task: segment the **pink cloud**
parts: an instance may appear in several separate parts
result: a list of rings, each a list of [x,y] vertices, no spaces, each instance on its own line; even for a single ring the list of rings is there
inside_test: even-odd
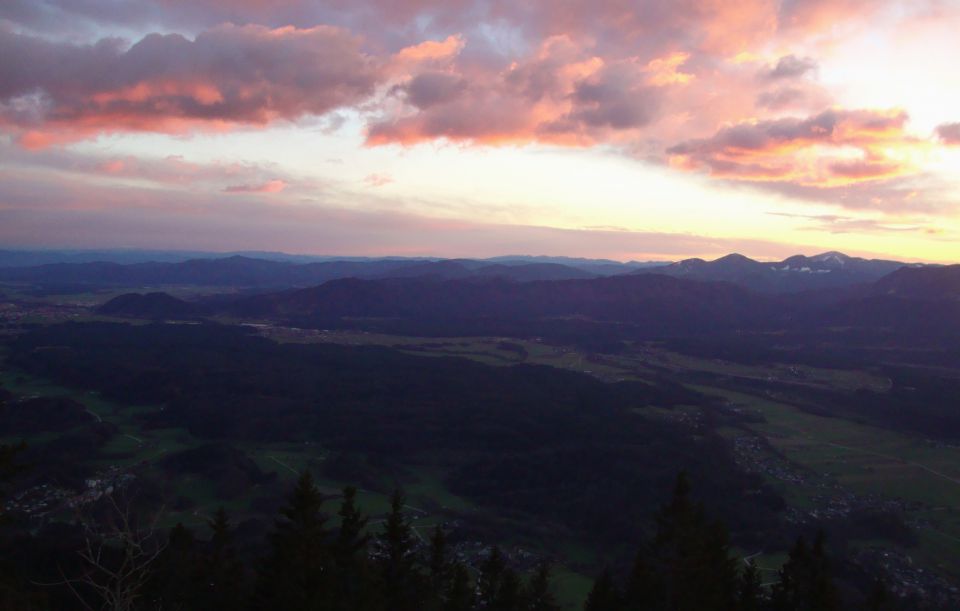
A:
[[[441,41],[428,40],[403,48],[395,56],[393,60],[401,64],[418,64],[428,61],[440,61],[452,59],[462,51],[465,45],[465,41],[463,35],[451,35]]]
[[[223,162],[215,161],[200,163],[174,155],[158,158],[152,158],[129,155],[100,155],[76,152],[69,149],[48,149],[40,151],[26,151],[10,146],[0,147],[0,154],[8,165],[31,170],[49,170],[80,175],[90,175],[125,183],[147,183],[163,187],[178,187],[220,192],[237,185],[268,186],[275,190],[295,184],[298,188],[317,189],[322,185],[301,176],[291,177],[271,164],[260,164],[244,162]]]
[[[278,193],[284,190],[287,185],[285,181],[276,179],[258,184],[244,184],[227,186],[223,191],[227,193]]]
[[[960,123],[949,123],[940,125],[936,129],[937,135],[944,144],[951,145],[960,145]]]
[[[779,110],[789,108],[794,104],[805,100],[806,95],[803,90],[796,88],[781,88],[771,91],[767,91],[759,93],[756,99],[756,105],[761,108]]]
[[[307,29],[223,25],[202,33],[192,40],[176,34],[165,35],[151,34],[127,49],[114,39],[104,39],[91,46],[52,42],[0,29],[0,104],[0,124],[17,132],[24,147],[37,148],[94,134],[118,131],[150,131],[180,133],[196,130],[223,130],[237,124],[265,125],[278,120],[294,120],[307,115],[321,115],[339,107],[355,104],[369,97],[382,76],[379,61],[361,52],[359,39],[343,30],[325,25]]]
[[[723,128],[710,137],[684,142],[667,149],[673,166],[685,169],[705,169],[715,177],[750,182],[787,182],[816,187],[826,187],[895,177],[916,171],[905,163],[888,158],[884,153],[887,148],[913,146],[916,141],[905,133],[907,115],[903,111],[847,110],[830,110],[804,119],[792,118],[741,123]],[[859,156],[851,159],[846,153],[851,149],[859,151]]]
[[[394,179],[390,175],[379,173],[374,173],[364,177],[364,182],[371,187],[380,187],[394,182]]]

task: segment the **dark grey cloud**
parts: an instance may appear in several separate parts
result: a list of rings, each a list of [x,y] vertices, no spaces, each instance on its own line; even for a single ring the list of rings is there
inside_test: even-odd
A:
[[[645,126],[654,120],[660,100],[657,88],[646,85],[645,80],[638,75],[633,67],[627,64],[614,64],[576,85],[573,95],[575,106],[570,114],[570,118],[591,127],[607,127],[618,130],[631,129]]]
[[[799,78],[809,72],[816,70],[817,66],[817,62],[812,58],[808,57],[798,57],[792,54],[781,57],[778,61],[777,64],[761,73],[762,77],[769,80],[792,79]]]
[[[468,82],[462,77],[452,73],[431,71],[418,74],[402,87],[407,95],[407,99],[415,106],[422,109],[452,100],[466,90]]]
[[[361,52],[359,40],[344,30],[325,26],[304,30],[225,25],[203,32],[193,39],[177,34],[149,34],[128,48],[119,39],[107,38],[90,45],[53,41],[0,29],[0,122],[25,127],[42,127],[48,123],[64,130],[111,130],[173,131],[190,122],[263,124],[280,119],[296,119],[305,115],[321,115],[338,107],[355,104],[369,96],[383,76],[382,63]]]
[[[760,92],[756,98],[756,102],[757,107],[771,110],[781,110],[794,107],[800,105],[807,100],[808,96],[807,92],[803,89],[791,87],[784,87],[776,89]]]
[[[672,146],[666,151],[672,155],[693,155],[705,158],[709,155],[729,150],[746,150],[759,151],[773,148],[781,144],[799,140],[812,142],[819,141],[829,141],[842,114],[840,111],[829,110],[805,119],[789,118],[751,123],[743,123],[723,128],[710,138],[692,140]]]

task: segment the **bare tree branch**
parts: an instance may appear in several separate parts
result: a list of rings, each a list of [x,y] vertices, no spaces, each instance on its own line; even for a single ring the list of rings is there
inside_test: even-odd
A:
[[[94,611],[94,608],[78,588],[78,585],[90,590],[100,602],[100,609],[106,611],[132,611],[150,576],[153,563],[163,552],[167,544],[157,534],[157,528],[163,509],[156,512],[150,522],[145,526],[133,516],[130,502],[122,508],[113,494],[108,496],[110,512],[99,525],[91,520],[81,520],[86,530],[83,548],[77,552],[85,567],[82,576],[68,579],[61,570],[62,581],[52,584],[37,584],[53,586],[66,586],[87,610]]]

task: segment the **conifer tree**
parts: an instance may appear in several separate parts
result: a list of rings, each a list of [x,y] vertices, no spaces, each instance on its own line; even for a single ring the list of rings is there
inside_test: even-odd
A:
[[[559,611],[560,608],[551,590],[551,572],[549,564],[545,562],[541,562],[535,570],[530,580],[528,591],[526,608],[530,611]]]
[[[146,587],[147,596],[157,608],[192,608],[196,601],[196,593],[198,565],[196,543],[193,533],[181,523],[177,523],[169,532],[166,546],[156,559]]]
[[[493,600],[493,604],[489,607],[491,611],[522,611],[525,605],[525,599],[522,582],[517,572],[508,567],[504,569],[500,579],[499,587]]]
[[[748,560],[740,576],[738,592],[739,600],[739,607],[740,611],[760,611],[762,602],[762,596],[760,574],[753,560]]]
[[[412,530],[403,512],[405,497],[399,489],[393,493],[391,500],[391,510],[386,521],[384,531],[380,537],[380,541],[383,557],[381,564],[385,600],[390,611],[403,611],[416,608],[416,600],[419,588],[418,577],[414,569]]]
[[[341,506],[338,512],[341,521],[335,545],[335,554],[337,563],[342,566],[347,566],[356,560],[357,556],[364,553],[370,537],[364,533],[368,520],[359,509],[356,504],[356,497],[357,491],[355,487],[348,486],[343,489],[343,498]]]
[[[596,579],[589,593],[584,606],[584,611],[621,611],[624,607],[620,594],[614,582],[613,577],[609,569],[605,569]]]
[[[462,563],[454,563],[451,568],[451,578],[447,589],[444,596],[443,611],[471,611],[474,607],[476,597],[474,588],[467,569]]]
[[[901,608],[898,600],[887,588],[886,584],[882,580],[878,579],[874,584],[863,605],[864,611],[896,611]]]
[[[16,456],[26,450],[26,444],[21,442],[15,445],[9,444],[4,444],[0,445],[0,526],[2,526],[5,517],[4,513],[6,486],[7,482],[22,468],[17,463]]]
[[[811,591],[811,602],[813,607],[823,611],[831,611],[839,608],[839,596],[832,577],[826,550],[826,535],[821,529],[817,534],[812,551],[813,567],[813,581]]]
[[[645,611],[649,609],[656,609],[663,603],[664,597],[662,580],[650,565],[648,556],[650,551],[643,549],[637,553],[627,580],[625,590],[623,594],[623,606],[626,611]]]
[[[430,547],[428,563],[431,593],[435,596],[440,596],[445,591],[450,575],[450,565],[447,556],[447,548],[446,537],[441,526],[437,525],[434,530],[430,540]]]
[[[269,536],[269,554],[260,568],[257,590],[256,606],[263,610],[283,609],[291,611],[313,611],[331,608],[331,587],[333,562],[330,541],[331,535],[326,528],[327,517],[321,511],[324,499],[309,472],[304,472],[299,478],[287,504],[281,511],[281,515],[275,522],[273,531]]]
[[[660,512],[657,518],[658,529],[653,544],[653,562],[662,578],[666,608],[672,611],[726,611],[734,608],[736,603],[736,573],[735,560],[730,557],[727,534],[722,525],[706,519],[702,505],[690,499],[690,485],[686,473],[681,472],[677,479],[672,500]]]
[[[234,548],[232,527],[224,507],[220,507],[208,523],[212,533],[207,549],[201,555],[198,576],[198,609],[221,609],[238,608],[244,600],[245,579],[243,566]]]
[[[365,532],[368,520],[356,505],[356,488],[348,486],[343,489],[343,497],[339,511],[340,525],[334,545],[334,556],[336,575],[334,587],[336,601],[335,608],[342,611],[357,611],[374,607],[377,599],[377,590],[373,586],[373,580],[367,561],[367,546],[370,538]]]
[[[506,570],[506,562],[501,551],[498,546],[494,546],[487,557],[479,566],[480,573],[477,586],[478,592],[478,602],[482,608],[489,608],[494,605],[502,585],[503,577]]]
[[[773,607],[779,611],[833,611],[839,608],[838,596],[830,574],[825,549],[824,537],[822,532],[817,535],[813,548],[809,547],[803,536],[799,537],[789,554],[788,559],[779,572],[780,581],[773,588]]]
[[[19,574],[18,567],[12,554],[8,557],[0,557],[0,609],[12,611],[31,611],[48,608],[45,597],[42,593],[32,592],[23,578]],[[6,498],[6,483],[21,469],[21,465],[17,464],[17,455],[26,450],[26,445],[23,441],[16,445],[8,444],[0,444],[0,529],[7,525],[4,509]],[[2,388],[0,390],[0,410],[4,404]]]

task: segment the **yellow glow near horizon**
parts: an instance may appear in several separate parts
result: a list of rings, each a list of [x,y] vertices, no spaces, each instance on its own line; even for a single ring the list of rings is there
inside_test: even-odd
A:
[[[142,154],[160,147],[195,162],[231,160],[232,151],[244,151],[243,161],[272,164],[296,176],[307,176],[321,185],[315,199],[326,203],[335,192],[335,205],[407,213],[442,219],[456,219],[470,222],[543,226],[570,229],[613,229],[627,231],[690,234],[735,240],[759,239],[793,245],[809,254],[825,250],[841,250],[855,254],[944,262],[960,259],[956,226],[918,228],[928,221],[921,215],[899,219],[879,217],[867,210],[845,209],[823,203],[797,201],[746,186],[722,186],[706,177],[675,172],[665,166],[653,166],[611,152],[531,146],[523,147],[476,148],[444,144],[426,144],[413,147],[363,147],[359,125],[330,136],[300,129],[240,132],[191,142],[153,135],[112,139],[110,150]],[[875,221],[882,229],[836,232],[814,218],[820,216]],[[391,179],[378,187],[364,181],[372,171]],[[960,159],[960,151],[951,151],[941,163],[954,164]],[[689,253],[694,256],[720,256],[723,251]],[[92,152],[102,145],[82,145]]]

